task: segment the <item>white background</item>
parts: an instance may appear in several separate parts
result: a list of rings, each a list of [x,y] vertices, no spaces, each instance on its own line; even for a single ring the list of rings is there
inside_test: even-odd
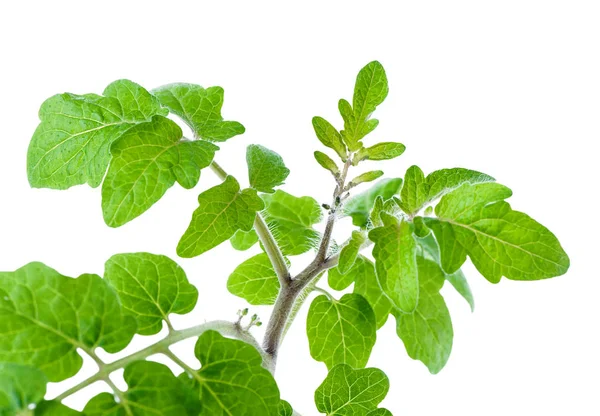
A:
[[[99,190],[81,186],[63,192],[29,189],[25,168],[27,144],[38,122],[37,109],[44,99],[58,92],[99,93],[114,79],[129,78],[149,88],[178,81],[225,87],[224,117],[243,122],[248,132],[225,143],[216,160],[245,183],[245,145],[258,142],[281,153],[292,172],[284,189],[297,195],[311,195],[327,203],[333,186],[330,176],[313,162],[312,152],[320,147],[311,128],[310,117],[320,114],[340,126],[336,100],[351,97],[356,72],[370,60],[379,59],[387,70],[391,93],[375,115],[382,122],[366,143],[397,139],[408,146],[403,157],[381,164],[388,176],[402,175],[411,164],[419,164],[426,173],[439,168],[465,167],[486,172],[513,189],[512,206],[530,214],[555,232],[572,259],[569,274],[548,281],[487,283],[470,265],[465,269],[476,298],[475,314],[451,288],[443,288],[454,321],[455,339],[450,362],[440,374],[432,377],[423,365],[408,358],[391,319],[381,331],[369,365],[383,368],[391,379],[391,391],[383,404],[398,415],[597,415],[600,360],[598,290],[598,141],[600,133],[600,10],[596,1],[444,1],[398,2],[210,2],[86,2],[78,1],[2,2],[0,8],[1,76],[0,225],[0,270],[12,270],[37,259],[72,277],[85,272],[102,274],[104,261],[114,253],[140,251],[166,254],[176,259],[175,247],[197,204],[197,193],[218,181],[206,170],[197,189],[188,192],[176,186],[145,215],[116,230],[103,224]],[[191,315],[173,318],[178,328],[214,318],[232,319],[244,301],[226,293],[226,276],[250,254],[233,251],[227,242],[199,258],[178,260],[200,291],[198,306]],[[310,359],[304,327],[306,307],[282,347],[277,374],[282,393],[303,415],[315,415],[312,394],[326,374],[324,365]],[[80,409],[91,394],[106,388],[99,383],[67,402]],[[136,336],[135,347],[148,343],[150,338]],[[345,221],[337,238],[344,239],[349,227]],[[266,321],[269,308],[256,309]],[[62,390],[52,384],[49,398]],[[298,269],[306,258],[294,262]]]

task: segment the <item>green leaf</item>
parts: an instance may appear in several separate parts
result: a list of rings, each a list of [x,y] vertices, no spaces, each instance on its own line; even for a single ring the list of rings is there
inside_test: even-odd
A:
[[[193,187],[198,183],[201,170],[210,164],[218,147],[208,142],[200,140],[194,141],[182,140],[182,131],[176,123],[162,116],[155,116],[152,121],[134,126],[113,143],[111,147],[112,160],[102,187],[102,206],[105,223],[112,227],[118,227],[139,216],[157,202],[176,181],[187,190]]]
[[[386,75],[383,67],[378,61],[373,61],[362,68],[357,77],[355,86],[352,106],[345,100],[340,100],[339,106],[340,112],[344,120],[344,129],[341,133],[343,140],[351,151],[359,150],[362,145],[360,141],[364,136],[372,131],[377,126],[378,121],[370,118],[376,107],[382,103],[388,94],[388,84]]]
[[[281,250],[284,255],[299,255],[315,247],[320,240],[320,234],[311,227],[321,221],[322,216],[321,207],[315,199],[310,197],[296,197],[278,189],[274,194],[264,194],[262,197],[265,203],[264,218],[279,245]]]
[[[250,186],[260,192],[272,193],[276,191],[272,188],[282,185],[290,172],[284,163],[280,155],[260,145],[251,145],[247,147],[246,157],[248,168]]]
[[[353,165],[357,165],[360,161],[367,160],[386,160],[393,159],[403,154],[406,148],[403,144],[394,142],[382,142],[370,147],[360,149],[353,158]]]
[[[235,121],[224,121],[221,112],[224,100],[224,90],[220,87],[210,87],[205,89],[198,85],[182,83],[175,83],[159,87],[151,92],[173,113],[177,115],[192,129],[196,136],[209,141],[221,142],[245,132],[244,126]]]
[[[72,186],[87,183],[93,187],[98,187],[104,176],[110,160],[109,146],[133,125],[150,121],[154,115],[166,115],[167,111],[161,108],[157,99],[139,85],[127,80],[120,80],[112,83],[104,90],[103,97],[95,94],[78,95],[67,93],[55,95],[44,102],[39,111],[40,123],[33,136],[28,149],[27,164],[28,178],[32,187],[41,188],[66,189]]]
[[[376,409],[378,405],[387,395],[389,388],[389,381],[386,375],[380,370],[375,368],[359,369],[352,369],[349,365],[341,364],[330,370],[325,380],[318,388],[315,393],[315,403],[319,411],[329,416],[354,416],[363,415]]]
[[[382,408],[380,408],[368,413],[367,416],[393,416],[393,415],[389,410]]]
[[[170,325],[169,313],[185,314],[191,312],[196,304],[198,296],[198,290],[189,283],[184,271],[177,263],[165,256],[146,253],[128,253],[114,255],[106,262],[104,278],[117,292],[123,306],[137,321],[137,333],[144,335],[151,335],[160,332],[163,320]]]
[[[421,169],[416,166],[412,166],[407,171],[403,188],[401,194],[403,210],[410,215],[414,215],[426,205],[465,183],[477,184],[478,183],[493,182],[495,179],[488,175],[479,172],[461,168],[444,169],[432,172],[425,178]]]
[[[386,214],[382,214],[384,226],[373,229],[369,233],[369,239],[374,242],[373,255],[376,261],[375,263],[378,279],[383,289],[395,306],[404,312],[411,313],[417,306],[419,295],[419,288],[416,255],[416,242],[413,236],[410,223],[406,221],[400,221]]]
[[[467,253],[463,246],[456,239],[453,227],[449,224],[438,220],[434,218],[424,218],[425,223],[433,232],[440,248],[440,263],[444,271],[449,274],[454,273],[459,270],[466,260]]]
[[[354,368],[361,368],[365,366],[368,360],[376,339],[376,327],[375,316],[368,302],[361,296],[357,294],[346,294],[338,301],[323,295],[314,299],[309,309],[307,321],[307,333],[311,355],[315,360],[324,362],[329,369],[338,364],[347,364]]]
[[[279,411],[278,416],[293,416],[294,411],[293,410],[292,406],[286,401],[285,400],[281,400],[279,407]]]
[[[473,313],[474,309],[474,298],[471,289],[463,272],[460,269],[450,275],[444,271],[446,280],[451,283],[451,284],[468,303]],[[439,247],[433,235],[430,234],[423,238],[418,238],[417,242],[422,249],[422,255],[440,265],[440,252]]]
[[[359,231],[353,231],[352,236],[348,243],[343,247],[340,253],[339,262],[337,267],[338,271],[342,274],[346,274],[350,269],[354,263],[358,255],[362,245],[364,244],[367,238],[363,232]]]
[[[444,281],[444,274],[435,262],[418,256],[420,292],[419,302],[416,310],[410,314],[405,314],[398,310],[394,311],[397,322],[397,334],[402,340],[409,356],[424,363],[432,374],[438,373],[445,365],[449,357],[452,348],[453,334],[451,319],[443,298],[439,293]]]
[[[370,182],[375,180],[381,177],[384,173],[380,170],[375,170],[377,171],[372,171],[366,172],[354,178],[348,183],[347,188],[348,189],[352,188],[362,183]]]
[[[123,401],[118,403],[111,393],[101,393],[90,400],[84,410],[85,416],[124,415],[143,416],[154,414],[165,416],[179,416],[183,415],[196,416],[200,410],[200,405],[197,399],[193,397],[193,393],[175,376],[167,366],[156,362],[146,361],[138,361],[130,364],[126,367],[123,375],[128,387],[127,391],[122,393]]]
[[[343,142],[341,134],[327,121],[320,117],[313,117],[312,122],[316,135],[323,145],[334,150],[339,156],[344,163],[348,157],[346,146]]]
[[[247,231],[239,230],[231,237],[230,242],[233,248],[237,250],[244,251],[250,248],[258,242],[259,238],[254,229]]]
[[[43,401],[38,404],[35,408],[34,416],[81,416],[82,413],[72,409],[68,407],[57,401]]]
[[[340,173],[339,169],[335,162],[328,156],[324,153],[319,151],[315,151],[314,156],[319,165],[325,169],[330,171],[335,178],[338,178]]]
[[[31,365],[43,371],[50,381],[57,382],[75,375],[81,367],[83,360],[77,352],[77,347],[87,351],[100,347],[110,353],[116,353],[128,345],[136,330],[135,318],[125,314],[113,289],[97,275],[85,274],[75,279],[64,276],[41,263],[31,263],[13,272],[0,272],[0,361],[5,361]]]
[[[280,288],[280,283],[267,254],[262,253],[248,259],[235,268],[229,277],[227,287],[231,294],[244,298],[252,305],[270,305],[274,304]]]
[[[440,222],[451,229],[453,234],[449,239],[457,242],[448,243],[443,240],[447,235],[440,237],[436,234],[443,257],[448,245],[458,243],[463,247],[480,273],[491,282],[498,282],[503,275],[512,280],[536,280],[561,275],[566,272],[570,264],[569,259],[557,239],[548,229],[525,214],[514,210],[503,200],[512,194],[508,188],[495,183],[484,183],[475,185],[465,184],[443,197],[436,207],[436,213]],[[433,225],[435,230],[435,221],[430,221]]]
[[[215,331],[207,331],[199,337],[195,349],[195,354],[203,366],[191,376],[185,373],[178,377],[194,390],[201,403],[201,411],[196,415],[203,416],[246,415],[277,416],[280,404],[279,390],[272,375],[262,365],[262,358],[254,347],[241,341],[225,338]]]
[[[177,247],[178,256],[189,258],[197,256],[213,248],[232,237],[238,230],[251,231],[257,212],[264,208],[264,204],[254,189],[245,189],[241,191],[239,184],[234,177],[228,176],[224,182],[200,194],[198,198],[200,206],[194,212],[190,225],[182,237]]]
[[[381,328],[385,323],[392,309],[392,303],[381,287],[375,271],[375,266],[370,260],[363,256],[359,256],[354,266],[348,274],[352,274],[355,271],[354,279],[355,283],[353,291],[362,296],[368,301],[375,315],[376,321],[377,329]]]
[[[402,185],[402,179],[398,178],[394,178],[392,179],[383,179],[379,181],[367,190],[348,199],[348,201],[343,204],[343,214],[347,216],[351,216],[355,226],[363,227],[367,225],[370,214],[375,202],[375,199],[379,196],[381,196],[383,200],[387,200],[397,193]]]
[[[0,416],[25,415],[30,405],[34,405],[43,400],[46,390],[47,379],[43,372],[33,367],[12,363],[0,363]]]

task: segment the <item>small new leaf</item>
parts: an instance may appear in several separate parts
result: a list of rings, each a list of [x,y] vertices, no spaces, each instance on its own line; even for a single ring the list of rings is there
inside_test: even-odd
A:
[[[156,116],[152,121],[134,126],[113,143],[111,147],[112,160],[102,187],[102,205],[104,220],[110,227],[118,227],[139,216],[157,202],[176,181],[187,190],[193,187],[198,183],[201,170],[210,164],[218,147],[208,142],[200,140],[192,141],[182,140],[182,131],[176,123],[162,116]]]
[[[339,107],[340,112],[344,120],[344,129],[341,133],[343,139],[349,150],[354,151],[362,147],[361,139],[376,128],[378,121],[370,118],[376,107],[382,103],[388,94],[388,83],[384,68],[379,62],[373,61],[362,68],[357,77],[354,92],[353,101],[351,106],[346,100],[340,100]]]
[[[315,151],[314,156],[319,165],[325,169],[330,171],[336,179],[339,177],[340,171],[338,167],[334,161],[328,156],[324,153],[319,151]]]
[[[403,144],[394,142],[383,142],[367,148],[361,148],[355,155],[353,159],[353,165],[357,165],[360,161],[367,160],[387,160],[395,158],[403,154],[406,148]]]
[[[320,412],[329,416],[355,416],[369,414],[369,412],[374,411],[387,394],[389,389],[389,381],[385,373],[376,368],[352,369],[349,365],[341,364],[329,371],[327,377],[315,392],[315,401],[317,408]]]
[[[78,95],[67,93],[55,95],[44,102],[39,111],[40,123],[33,136],[28,149],[27,164],[28,178],[32,187],[41,188],[66,189],[72,186],[87,183],[94,188],[101,184],[110,160],[109,146],[131,127],[137,124],[150,121],[154,115],[166,115],[167,111],[161,107],[157,99],[139,85],[127,80],[118,80],[107,86],[102,96],[94,94]]]
[[[173,113],[177,115],[192,129],[196,136],[205,140],[219,142],[225,141],[234,136],[244,133],[245,129],[241,124],[235,121],[224,121],[221,112],[224,100],[224,90],[220,87],[210,87],[205,89],[198,85],[182,83],[175,83],[160,87],[152,91],[159,101]]]
[[[280,155],[260,145],[251,145],[247,147],[246,159],[247,161],[250,186],[260,192],[271,193],[275,192],[274,187],[282,185],[290,172],[284,163]]]
[[[191,258],[199,255],[213,248],[232,237],[238,230],[247,231],[251,230],[256,216],[256,212],[261,210],[265,205],[254,189],[245,189],[241,191],[239,184],[234,177],[228,176],[223,183],[207,190],[199,195],[198,199],[200,205],[193,214],[190,225],[182,237],[177,247],[177,253],[182,257]]]
[[[353,267],[348,274],[353,276],[355,283],[353,292],[363,296],[369,302],[376,318],[377,329],[381,328],[385,323],[392,309],[392,304],[389,298],[384,292],[380,284],[376,274],[375,266],[370,260],[363,256],[359,256]]]
[[[106,262],[104,277],[117,292],[123,306],[137,321],[137,333],[144,335],[151,335],[160,332],[163,320],[170,325],[169,313],[185,314],[190,312],[196,304],[198,296],[198,290],[189,283],[183,269],[172,260],[165,256],[146,253],[115,254]]]
[[[346,294],[338,301],[323,295],[314,299],[308,312],[307,325],[307,333],[311,355],[315,360],[324,362],[329,369],[338,364],[347,364],[354,368],[363,368],[367,362],[376,339],[376,325],[375,316],[368,302],[361,296],[357,294]]]
[[[377,171],[372,171],[366,172],[352,179],[347,185],[346,190],[348,190],[362,183],[370,182],[375,180],[383,176],[383,171],[379,170],[375,170]]]
[[[318,138],[323,145],[334,150],[339,156],[344,163],[348,157],[346,146],[343,142],[341,134],[327,121],[320,117],[314,117],[312,120],[313,127]]]

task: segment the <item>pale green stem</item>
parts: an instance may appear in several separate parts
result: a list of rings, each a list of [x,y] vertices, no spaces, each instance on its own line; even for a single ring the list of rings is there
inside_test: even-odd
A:
[[[253,346],[260,352],[263,357],[265,367],[272,368],[270,357],[265,354],[253,336],[248,333],[241,330],[239,325],[226,321],[212,321],[186,329],[173,331],[160,341],[130,355],[110,363],[103,363],[99,365],[99,369],[97,373],[64,392],[54,399],[60,401],[97,381],[104,380],[113,372],[126,366],[135,361],[142,360],[152,355],[156,354],[163,353],[172,345],[186,339],[199,336],[205,332],[210,330],[214,330],[219,332],[225,336],[239,339]]]

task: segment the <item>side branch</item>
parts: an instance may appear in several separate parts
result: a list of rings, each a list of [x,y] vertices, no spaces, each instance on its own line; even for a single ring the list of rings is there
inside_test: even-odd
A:
[[[284,286],[290,282],[291,278],[288,268],[282,253],[272,234],[269,229],[267,224],[261,214],[257,213],[254,225],[255,230],[264,248],[266,253],[276,272],[281,285]],[[225,180],[227,173],[220,165],[213,161],[210,166],[213,171],[221,180]]]

